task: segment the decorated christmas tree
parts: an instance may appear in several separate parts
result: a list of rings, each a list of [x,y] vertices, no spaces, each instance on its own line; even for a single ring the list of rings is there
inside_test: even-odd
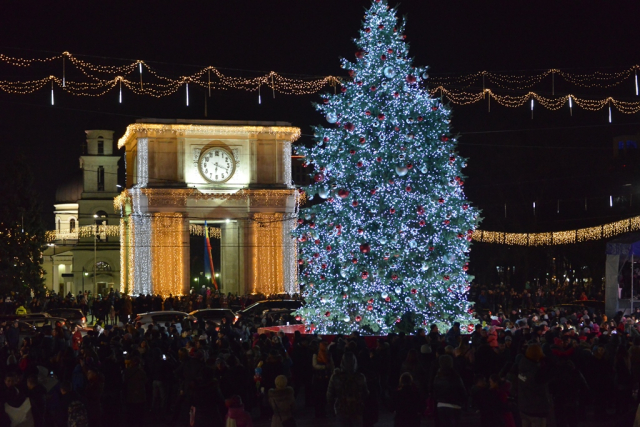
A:
[[[471,236],[478,222],[478,212],[468,204],[463,191],[465,159],[456,153],[456,138],[450,134],[450,110],[438,99],[430,96],[425,85],[428,76],[426,69],[413,67],[403,32],[404,24],[385,0],[375,0],[368,11],[356,45],[355,61],[342,60],[342,66],[350,75],[337,94],[326,94],[316,108],[324,114],[329,126],[315,128],[315,147],[296,149],[313,168],[313,184],[304,189],[309,199],[316,197],[326,200],[302,210],[295,233],[299,249],[300,283],[307,304],[297,313],[307,326],[321,333],[348,333],[355,330],[367,334],[384,334],[396,331],[412,332],[433,322],[447,327],[454,321],[468,321],[471,306],[466,297],[470,278],[467,274]]]

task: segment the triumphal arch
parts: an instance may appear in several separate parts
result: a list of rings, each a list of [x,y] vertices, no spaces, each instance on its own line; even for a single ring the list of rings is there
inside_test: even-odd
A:
[[[142,119],[130,125],[119,141],[118,148],[125,147],[126,189],[113,201],[121,213],[121,291],[131,294],[146,293],[166,295],[188,293],[190,280],[190,235],[203,232],[205,221],[219,233],[220,247],[219,283],[222,291],[241,294],[254,292],[275,293],[296,291],[296,247],[290,233],[295,224],[299,198],[291,179],[291,143],[300,137],[300,130],[285,122],[249,122],[231,121]]]

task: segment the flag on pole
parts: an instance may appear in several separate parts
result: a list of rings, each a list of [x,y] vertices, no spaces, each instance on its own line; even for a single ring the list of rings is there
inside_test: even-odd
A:
[[[205,240],[204,251],[205,251],[204,258],[204,263],[205,277],[208,273],[211,278],[211,282],[217,291],[218,289],[218,285],[215,278],[215,272],[214,265],[211,252],[211,246],[208,228],[206,220],[205,219],[204,227],[205,231],[204,236]]]

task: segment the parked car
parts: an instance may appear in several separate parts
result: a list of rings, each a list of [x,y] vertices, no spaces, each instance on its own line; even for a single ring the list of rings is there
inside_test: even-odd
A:
[[[48,313],[46,312],[43,312],[39,313],[30,313],[23,315],[19,315],[18,318],[22,320],[30,319],[34,319],[50,317],[52,316]]]
[[[210,309],[204,309],[196,310],[188,314],[194,318],[193,323],[197,323],[201,326],[208,321],[211,321],[217,325],[221,324],[223,318],[227,318],[227,323],[232,324],[237,319],[237,315],[230,309],[226,308],[214,308]]]
[[[149,324],[155,323],[160,326],[163,326],[167,323],[183,323],[185,320],[192,321],[196,318],[187,313],[178,311],[156,311],[154,312],[140,313],[133,321],[134,324],[140,322],[145,330]]]
[[[86,319],[85,315],[81,309],[73,308],[53,308],[45,310],[52,317],[64,318],[73,323],[79,324],[82,328],[86,327]]]
[[[62,326],[67,326],[71,331],[73,328],[73,324],[76,323],[68,320],[68,319],[57,317],[43,317],[37,318],[26,319],[22,321],[31,325],[39,332],[42,332],[45,327],[49,326],[53,329],[55,329],[58,323]]]
[[[262,315],[267,317],[272,323],[276,323],[282,318],[285,325],[292,324],[301,324],[302,322],[296,320],[294,315],[291,314],[297,310],[295,309],[286,309],[279,308],[275,309],[270,309],[263,311]]]
[[[237,312],[238,315],[242,317],[251,319],[256,316],[261,316],[265,310],[287,309],[293,311],[297,310],[302,307],[303,303],[299,300],[264,300],[255,303],[244,309]]]

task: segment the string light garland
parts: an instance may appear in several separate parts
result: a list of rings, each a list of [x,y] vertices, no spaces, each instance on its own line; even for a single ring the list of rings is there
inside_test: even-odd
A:
[[[276,93],[295,95],[304,95],[316,93],[327,87],[333,87],[334,91],[349,79],[331,76],[308,79],[291,79],[272,71],[264,75],[250,78],[227,76],[214,66],[208,66],[191,75],[171,78],[161,74],[141,60],[118,66],[96,64],[80,59],[68,52],[42,59],[25,59],[0,54],[0,62],[10,65],[25,68],[38,64],[44,64],[59,60],[63,60],[63,77],[52,75],[38,79],[23,81],[0,80],[0,90],[14,94],[29,94],[40,90],[48,84],[52,86],[52,105],[54,85],[73,95],[100,97],[118,87],[118,99],[121,104],[123,87],[138,95],[146,95],[158,98],[172,95],[185,85],[188,106],[188,85],[193,84],[204,87],[211,96],[211,90],[224,90],[235,89],[259,92],[262,85],[270,88],[274,97]],[[558,69],[550,69],[534,74],[509,74],[481,71],[462,75],[444,76],[432,75],[428,77],[430,85],[437,88],[429,90],[432,96],[445,96],[454,104],[467,105],[492,98],[503,106],[516,107],[533,98],[547,109],[556,110],[572,100],[580,107],[592,111],[603,109],[608,103],[627,115],[640,111],[640,102],[623,101],[608,97],[600,99],[577,98],[573,95],[567,95],[557,98],[547,98],[533,91],[521,96],[499,95],[487,88],[488,84],[507,90],[528,90],[551,76],[551,92],[555,95],[555,80],[557,76],[578,87],[606,89],[618,86],[632,77],[636,96],[638,92],[637,74],[640,65],[635,65],[618,72],[572,73]],[[87,78],[88,82],[73,81],[66,78],[66,60]],[[142,81],[143,72],[157,81]],[[467,92],[463,89],[482,86],[482,90]],[[137,69],[139,78],[133,75]]]
[[[268,134],[294,142],[300,138],[301,134],[301,129],[296,127],[276,126],[246,126],[242,125],[236,126],[212,126],[188,124],[164,124],[136,123],[128,126],[124,134],[118,141],[118,148],[124,147],[127,141],[136,135],[143,134],[153,135],[157,133],[162,134],[168,133],[185,136],[194,135],[218,135],[222,134],[233,135],[244,133],[251,135]]]

